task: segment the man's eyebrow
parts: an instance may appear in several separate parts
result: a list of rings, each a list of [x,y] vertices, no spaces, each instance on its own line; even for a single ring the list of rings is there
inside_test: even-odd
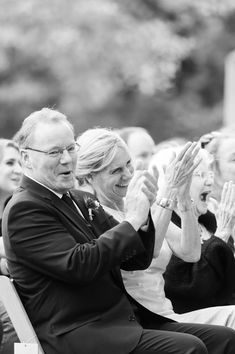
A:
[[[75,144],[75,142],[72,142],[67,145],[63,145],[63,146],[56,145],[50,148],[49,150],[56,149],[61,149],[67,147],[68,147]]]

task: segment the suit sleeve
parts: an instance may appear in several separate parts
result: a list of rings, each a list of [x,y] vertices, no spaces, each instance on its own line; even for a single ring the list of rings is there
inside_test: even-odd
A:
[[[155,238],[155,228],[152,219],[151,214],[149,214],[148,223],[143,229],[139,229],[137,233],[144,247],[142,252],[138,253],[134,247],[130,247],[121,263],[120,268],[124,270],[130,271],[137,270],[142,270],[148,268],[151,262],[153,257]],[[103,214],[102,219],[107,218],[106,228],[112,228],[120,223],[111,215],[105,212],[102,207],[101,212]]]
[[[154,231],[149,232],[149,245],[147,248],[142,240],[143,234],[139,235],[129,223],[124,222],[111,228],[110,230],[105,230],[99,237],[89,241],[86,234],[77,229],[76,234],[72,236],[62,222],[59,213],[55,211],[53,207],[45,202],[32,199],[33,200],[19,201],[7,206],[7,210],[3,220],[3,231],[8,250],[7,255],[10,263],[16,261],[27,267],[49,276],[68,283],[88,283],[101,277],[110,270],[123,262],[127,262],[133,255],[133,252],[137,254],[146,253],[151,253],[151,245],[154,234]],[[147,263],[145,257],[144,262]],[[142,259],[139,263],[143,263]]]
[[[150,266],[151,262],[152,262],[154,249],[155,230],[153,222],[151,216],[150,216],[148,221],[148,225],[146,229],[145,230],[141,230],[141,228],[138,232],[139,236],[144,246],[145,251],[140,254],[139,253],[136,257],[136,253],[134,253],[134,257],[132,257],[128,260],[126,262],[122,262],[121,267],[121,269],[126,270],[132,271],[133,270],[141,270],[145,269]],[[132,254],[133,256],[133,252],[132,250]]]

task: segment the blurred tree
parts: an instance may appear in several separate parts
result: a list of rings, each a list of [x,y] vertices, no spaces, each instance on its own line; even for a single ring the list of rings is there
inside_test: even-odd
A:
[[[82,117],[87,110],[94,110],[103,106],[125,87],[135,86],[142,93],[152,95],[159,90],[167,89],[170,85],[170,81],[174,76],[181,59],[188,53],[191,46],[190,40],[179,37],[172,32],[169,25],[156,18],[146,21],[140,21],[129,13],[124,12],[122,7],[117,2],[110,0],[66,0],[52,0],[45,2],[38,0],[2,0],[1,5],[2,10],[0,16],[0,40],[2,44],[0,51],[0,98],[1,104],[0,113],[2,124],[7,124],[8,119],[16,119],[15,112],[20,120],[33,109],[37,109],[43,105],[51,105],[61,108],[74,119],[78,116]]]
[[[143,95],[134,87],[124,91],[123,99],[115,100],[116,105],[112,102],[104,109],[99,112],[99,121],[107,124],[110,116],[121,117],[122,124],[131,125],[141,125],[149,129],[157,142],[173,136],[184,136],[191,139],[196,139],[206,132],[217,129],[223,124],[222,117],[224,74],[224,61],[226,56],[235,46],[235,18],[235,1],[224,1],[222,5],[219,1],[204,1],[194,2],[183,0],[179,1],[165,0],[160,1],[154,0],[147,1],[137,1],[142,6],[138,9],[144,13],[144,18],[152,18],[146,10],[146,7],[162,20],[166,19],[175,33],[186,38],[190,38],[193,43],[193,48],[186,57],[182,59],[172,87],[164,92],[157,92],[153,95]],[[136,13],[129,4],[134,3],[123,1],[138,18],[141,12]]]
[[[221,122],[220,112],[223,88],[223,61],[226,54],[234,45],[234,31],[232,11],[235,7],[232,1],[201,0],[195,3],[184,0],[137,0],[133,1],[119,0],[54,0],[47,1],[34,0],[1,0],[0,23],[0,123],[1,135],[9,137],[15,133],[24,117],[36,109],[46,106],[51,106],[61,110],[69,116],[80,131],[94,125],[103,125],[117,127],[124,125],[142,125],[149,129],[155,139],[159,140],[181,134],[191,137],[191,128],[195,129],[194,135],[200,134],[200,130],[209,129]]]

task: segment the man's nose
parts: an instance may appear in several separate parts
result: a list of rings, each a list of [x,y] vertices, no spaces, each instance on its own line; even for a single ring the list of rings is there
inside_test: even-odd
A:
[[[62,163],[68,163],[72,161],[72,157],[71,156],[67,150],[68,149],[64,149],[62,153],[61,152],[60,161]]]

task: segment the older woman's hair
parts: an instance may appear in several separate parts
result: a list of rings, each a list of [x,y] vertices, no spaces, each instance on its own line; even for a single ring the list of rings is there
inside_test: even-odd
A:
[[[5,149],[8,147],[10,147],[15,148],[18,152],[19,150],[19,148],[17,143],[12,140],[3,138],[0,138],[0,160],[1,162],[4,156]]]
[[[33,138],[34,132],[39,123],[47,123],[49,124],[52,123],[65,122],[71,129],[74,133],[74,130],[72,124],[68,121],[66,116],[58,111],[53,109],[47,108],[42,108],[41,110],[33,112],[29,116],[25,118],[20,129],[15,135],[12,139],[18,144],[20,148],[25,148],[31,145]]]
[[[126,147],[126,145],[122,138],[116,133],[110,129],[104,128],[93,128],[87,130],[83,133],[77,138],[77,142],[80,147],[78,153],[78,157],[76,173],[76,177],[80,186],[81,186],[85,183],[89,183],[89,179],[92,175],[97,173],[103,170],[110,165],[114,158],[118,147]]]

